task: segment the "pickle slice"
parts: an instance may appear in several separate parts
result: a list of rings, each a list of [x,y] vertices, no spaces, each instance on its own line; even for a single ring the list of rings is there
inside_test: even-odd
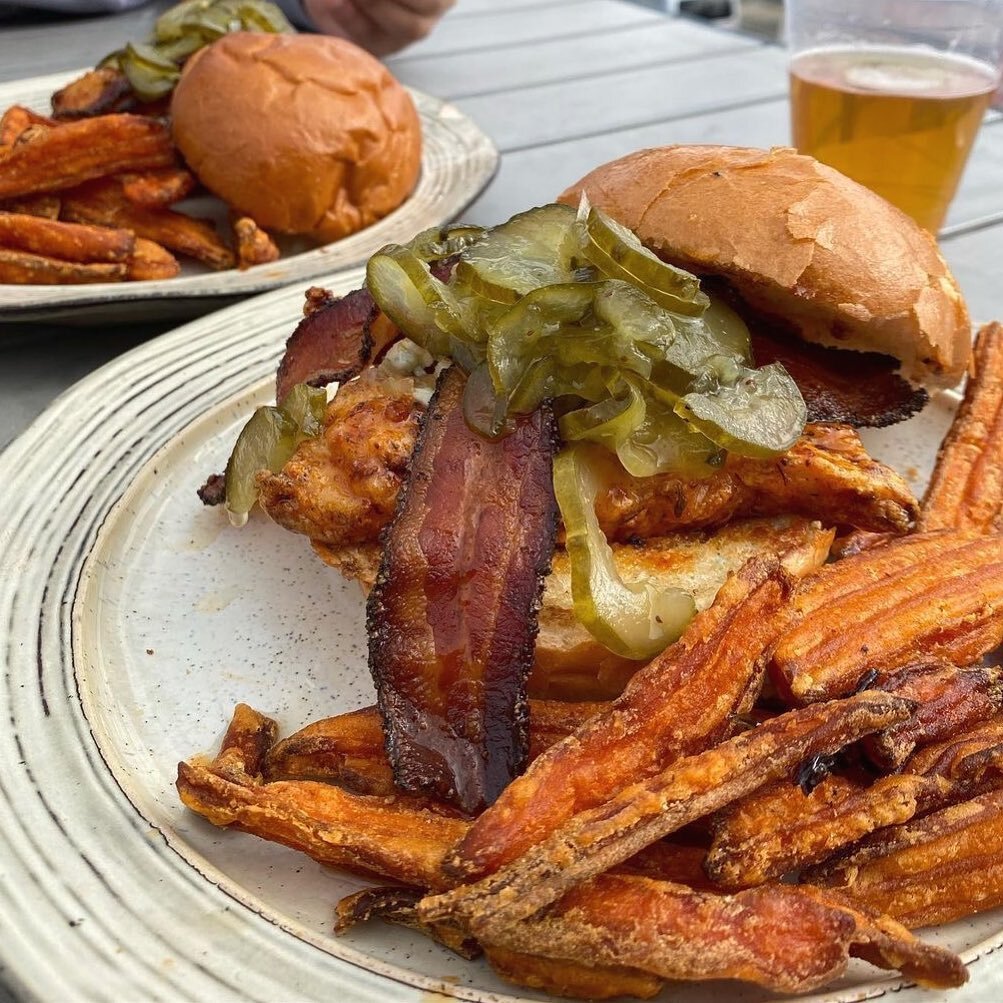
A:
[[[450,335],[461,340],[469,338],[471,324],[463,322],[461,302],[447,285],[432,276],[427,266],[408,249],[399,245],[387,245],[368,260],[366,282],[370,292],[379,307],[402,332],[435,356],[444,356],[450,353]]]
[[[675,406],[676,413],[722,448],[750,457],[765,458],[786,452],[800,436],[807,418],[806,405],[794,381],[780,364],[776,363],[757,369],[744,369],[739,379],[731,384],[719,383],[712,375],[696,382],[693,391],[683,396]]]
[[[322,426],[327,400],[326,390],[298,383],[289,393],[281,406],[266,406],[257,408],[240,433],[227,463],[225,474],[225,507],[232,525],[243,526],[258,497],[256,478],[260,470],[279,472],[301,442],[318,434]]]
[[[583,203],[576,226],[580,251],[607,276],[642,286],[644,290],[655,302],[669,310],[686,315],[699,316],[709,304],[708,295],[700,290],[698,278],[689,272],[664,262],[644,246],[634,233],[598,209]]]
[[[674,407],[678,399],[672,396],[669,404],[649,392],[651,384],[626,375],[613,385],[614,395],[589,407],[570,412],[560,418],[559,428],[565,441],[590,441],[598,443],[617,455],[624,469],[633,476],[642,477],[672,471],[694,478],[708,477],[721,463],[721,451],[716,445],[675,413]]]
[[[651,658],[680,636],[695,614],[695,604],[692,595],[678,589],[664,589],[643,578],[626,584],[617,570],[613,555],[595,514],[595,501],[598,485],[589,457],[589,446],[579,444],[563,448],[554,460],[554,486],[566,533],[566,547],[570,563],[572,596],[576,617],[596,639],[616,654],[638,660]]]
[[[567,251],[576,216],[574,208],[561,204],[549,204],[513,216],[508,222],[487,230],[481,237],[465,248],[454,272],[456,282],[477,295],[501,303],[514,303],[522,296],[542,286],[573,281],[574,276]]]
[[[407,249],[423,261],[428,262],[443,260],[461,252],[486,232],[483,227],[468,225],[460,225],[449,227],[431,227],[420,233],[406,244]]]

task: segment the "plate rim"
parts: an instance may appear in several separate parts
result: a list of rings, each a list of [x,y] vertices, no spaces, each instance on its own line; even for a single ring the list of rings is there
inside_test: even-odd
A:
[[[144,359],[152,364],[153,358],[163,350],[183,351],[189,343],[189,329],[239,318],[261,310],[265,305],[289,302],[290,309],[302,293],[297,289],[281,289],[244,302],[166,333],[116,358],[76,383],[56,399],[25,431],[0,453],[0,472],[4,472],[33,450],[65,413],[70,413],[114,378],[127,379],[135,364]],[[128,471],[121,491],[95,514],[97,527],[90,536],[87,555],[77,567],[72,577],[73,593],[78,594],[90,559],[102,532],[126,497],[133,483],[164,449],[195,422],[204,421],[234,395],[245,394],[258,381],[248,376],[237,390],[213,402],[171,434],[167,434]],[[70,665],[80,719],[94,743],[90,753],[100,759],[126,805],[140,819],[145,820],[107,763],[100,745],[93,734],[93,722],[84,712],[77,682],[75,665]],[[838,999],[842,1001],[867,998],[900,989],[904,982],[893,977],[810,998],[814,1000]],[[187,868],[192,868],[222,896],[233,899],[232,894],[194,864],[166,839],[156,849],[161,855],[166,848]],[[1003,943],[1002,929],[975,945],[966,954],[971,965]],[[14,977],[27,994],[33,992],[30,982],[21,976],[24,970],[8,957],[3,978]],[[445,984],[429,988],[460,998],[483,999],[519,999],[491,994],[468,996]],[[360,269],[330,275],[329,280],[359,278]],[[238,898],[245,910],[264,920],[267,916]],[[410,979],[406,982],[392,982],[399,989],[413,989],[416,983]],[[75,602],[70,612],[71,621],[77,616]],[[276,355],[280,346],[275,343],[271,354]],[[0,801],[7,798],[0,785]],[[0,557],[0,568],[5,568],[4,558]],[[0,541],[5,540],[0,523]],[[177,385],[169,393],[177,393]]]
[[[491,137],[453,103],[402,83],[414,100],[422,122],[423,144],[420,175],[413,191],[400,206],[364,229],[333,242],[243,270],[234,268],[160,280],[68,285],[25,285],[0,282],[0,334],[6,324],[43,322],[78,311],[73,323],[85,322],[88,314],[101,309],[112,311],[147,306],[154,310],[171,300],[193,309],[200,301],[244,298],[355,266],[404,229],[410,233],[454,219],[466,210],[492,181],[500,166],[500,152]],[[0,83],[0,106],[25,100],[24,95],[36,90],[48,93],[80,76],[88,67]],[[455,167],[456,177],[448,172]]]

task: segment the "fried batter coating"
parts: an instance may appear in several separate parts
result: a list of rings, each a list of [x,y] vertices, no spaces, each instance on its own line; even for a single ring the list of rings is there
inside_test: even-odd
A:
[[[275,736],[275,723],[244,705],[238,705],[218,756],[208,767],[195,760],[178,764],[177,789],[184,804],[216,825],[231,826],[304,852],[319,862],[427,888],[442,887],[441,862],[445,850],[465,833],[468,824],[425,801],[401,796],[376,798],[354,795],[330,785],[305,781],[261,783],[257,780],[266,753]]]
[[[375,541],[394,514],[398,493],[404,481],[423,409],[413,396],[413,385],[407,379],[389,383],[365,377],[344,384],[328,406],[321,435],[303,442],[279,474],[259,474],[260,505],[271,518],[286,528],[329,543],[348,545]]]
[[[1003,715],[997,715],[965,732],[918,750],[908,759],[903,768],[905,772],[956,779],[969,777],[981,762],[990,765],[991,755],[996,750],[1003,750]]]
[[[756,460],[730,455],[722,469],[697,482],[671,474],[633,479],[612,458],[605,473],[606,485],[597,502],[597,514],[609,539],[622,541],[659,536],[681,529],[719,526],[739,516],[800,515],[830,525],[843,524],[881,532],[906,532],[919,509],[910,488],[895,472],[869,457],[855,432],[847,426],[809,426],[789,452],[776,459]],[[354,380],[343,385],[329,407],[322,437],[303,443],[280,474],[261,477],[265,510],[282,526],[333,548],[378,541],[379,532],[389,522],[424,409],[397,380],[373,372],[359,388]]]
[[[918,706],[909,720],[865,739],[863,746],[872,762],[886,771],[898,770],[918,746],[926,746],[962,733],[971,726],[995,715],[1003,705],[1003,671],[996,667],[980,666],[960,669],[946,661],[936,660],[904,668],[883,679],[878,685],[880,689],[916,701]]]
[[[660,993],[664,980],[647,973],[617,965],[586,964],[510,950],[499,946],[491,945],[485,948],[486,957],[496,973],[508,981],[561,997],[590,1000],[614,999],[625,996],[649,999]]]
[[[837,889],[852,901],[883,911],[907,927],[914,928],[950,922],[1003,904],[1003,786],[964,802],[875,834],[847,854],[807,872],[803,877],[811,883]]]
[[[605,874],[569,892],[544,914],[496,931],[488,943],[580,962],[625,965],[672,980],[742,979],[779,992],[802,992],[822,986],[843,973],[851,953],[883,968],[899,968],[925,985],[958,986],[968,978],[966,968],[954,953],[918,942],[907,930],[795,886],[768,885],[731,895],[707,894],[666,882],[625,875]]]
[[[803,581],[791,603],[798,620],[778,641],[770,663],[770,676],[778,691],[792,703],[801,704],[851,692],[868,669],[895,669],[916,658],[919,652],[968,665],[1003,640],[1003,536],[986,536],[969,531],[948,530],[905,537],[827,566]]]
[[[973,371],[965,390],[965,396],[939,452],[917,523],[917,530],[924,531],[946,528],[971,529],[992,532],[1000,528],[1000,519],[1003,508],[1003,325],[995,322],[981,327],[974,346]]]
[[[426,898],[418,908],[425,921],[460,920],[467,922],[476,936],[490,941],[497,931],[535,914],[574,887],[622,863],[649,844],[789,773],[808,756],[833,753],[867,734],[907,717],[912,706],[902,699],[869,690],[844,700],[788,712],[703,752],[680,759],[652,778],[624,787],[599,806],[577,814],[558,830],[520,857],[479,882]]]
[[[764,651],[780,632],[776,613],[789,587],[789,577],[776,558],[756,558],[727,580],[712,605],[694,619],[681,638],[635,675],[622,695],[605,710],[538,758],[475,823],[469,834],[446,861],[449,874],[460,880],[480,877],[511,861],[556,830],[577,813],[602,803],[610,794],[639,779],[656,773],[675,759],[708,748],[730,732],[733,715],[749,709],[759,691],[762,675],[759,663]]]
[[[383,729],[378,709],[373,706],[312,723],[272,747],[268,753],[265,765],[265,777],[269,780],[314,780],[337,784],[358,793],[374,795],[397,794],[385,749]],[[530,700],[529,756],[531,760],[604,708],[604,703],[576,703]]]
[[[752,887],[820,861],[875,830],[912,819],[922,799],[944,794],[952,786],[945,780],[934,777],[899,775],[884,777],[870,783],[830,773],[807,795],[798,784],[784,780],[744,798],[719,816],[714,825],[714,840],[704,865],[708,875],[717,884],[728,889]]]

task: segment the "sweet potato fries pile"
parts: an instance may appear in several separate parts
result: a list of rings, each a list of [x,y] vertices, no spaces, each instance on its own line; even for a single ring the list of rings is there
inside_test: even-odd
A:
[[[1003,640],[1003,546],[998,532],[1003,506],[1003,326],[992,324],[980,331],[974,371],[913,530],[861,536],[846,556],[820,567],[762,552],[734,571],[678,641],[636,672],[615,700],[575,704],[530,699],[526,766],[486,808],[463,811],[439,798],[402,791],[384,747],[381,712],[374,707],[318,722],[277,743],[275,723],[241,704],[216,758],[179,764],[178,788],[185,805],[212,821],[292,846],[319,860],[394,883],[358,893],[338,904],[336,929],[377,918],[417,929],[468,958],[482,954],[504,978],[558,994],[592,999],[657,993],[665,980],[738,978],[779,992],[808,992],[840,976],[853,956],[927,986],[956,987],[968,977],[958,956],[920,941],[909,931],[1003,905],[1003,671],[983,661]]]
[[[22,106],[10,106],[0,119],[0,282],[20,284],[63,284],[165,279],[180,274],[179,254],[213,269],[243,268],[277,259],[279,252],[273,241],[250,219],[233,215],[229,242],[219,235],[214,224],[171,208],[197,190],[196,178],[182,163],[165,120],[148,114],[121,112],[89,115],[86,110],[66,110],[55,100],[56,117],[43,116]]]

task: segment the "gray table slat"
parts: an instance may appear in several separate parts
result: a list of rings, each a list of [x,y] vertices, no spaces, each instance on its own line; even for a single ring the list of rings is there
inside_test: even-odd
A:
[[[457,0],[454,6],[447,12],[446,17],[450,18],[470,16],[480,16],[497,13],[499,6],[498,0]],[[556,7],[569,7],[580,2],[580,0],[505,0],[504,7],[506,11],[520,10],[527,11],[537,8]]]
[[[553,200],[560,192],[596,166],[643,148],[672,143],[708,143],[750,145],[776,145],[787,143],[788,121],[786,100],[779,99],[749,107],[736,108],[601,134],[585,139],[577,139],[510,153],[504,156],[494,182],[464,214],[465,219],[484,225],[498,222],[523,209]]]
[[[976,139],[972,154],[966,167],[955,199],[948,214],[944,234],[949,237],[954,230],[971,225],[973,221],[997,217],[1003,224],[1003,119],[997,117],[985,123]],[[997,254],[1003,259],[1003,228]]]
[[[408,48],[395,62],[399,64],[410,60],[436,57],[454,53],[502,49],[551,38],[574,38],[617,29],[630,24],[657,23],[665,16],[625,0],[579,0],[570,14],[567,6],[507,9],[477,17],[448,17],[438,24],[429,37]]]
[[[709,32],[685,21],[664,19],[659,22],[628,26],[617,31],[615,45],[611,45],[608,32],[569,41],[563,38],[541,41],[497,51],[445,55],[433,60],[389,60],[388,64],[404,83],[448,99],[482,95],[504,90],[520,89],[554,81],[580,79],[620,70],[639,69],[675,61],[698,60],[705,54],[758,48],[761,43],[741,36],[720,32]]]
[[[951,238],[942,244],[942,252],[957,277],[967,301],[970,313],[975,323],[982,323],[992,320],[1003,320],[1003,285],[1000,274],[1000,262],[1003,257],[1003,227],[997,226]]]
[[[784,55],[778,50],[765,49],[743,52],[706,55],[702,60],[626,71],[458,100],[457,105],[474,119],[505,152],[667,120],[677,116],[711,112],[730,105],[747,104],[784,96],[787,89]]]

